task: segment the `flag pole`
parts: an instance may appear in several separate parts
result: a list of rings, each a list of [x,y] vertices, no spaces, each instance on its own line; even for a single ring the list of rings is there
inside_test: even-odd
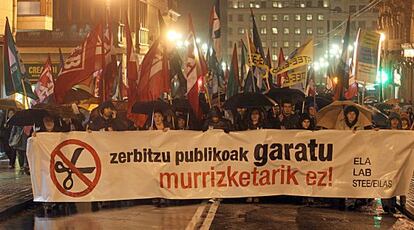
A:
[[[26,90],[25,86],[24,81],[25,80],[21,79],[20,78],[22,86],[24,95],[22,96],[24,96],[24,100],[27,105],[27,109],[29,107],[29,103]]]
[[[251,72],[252,76],[252,80],[253,86],[252,84],[253,90],[254,94],[256,91],[256,82],[254,80],[254,74],[250,71],[252,71],[252,68],[250,66],[250,61],[252,57],[250,44],[249,31],[250,30],[246,29],[246,33],[248,48],[248,58],[249,68],[249,72]],[[253,67],[253,64],[252,65]]]
[[[306,67],[305,75],[304,84],[305,97],[309,96],[306,94],[309,94],[309,92],[306,93],[307,86],[308,80],[308,67]],[[303,101],[302,104],[302,113],[304,113],[305,107],[305,101]]]

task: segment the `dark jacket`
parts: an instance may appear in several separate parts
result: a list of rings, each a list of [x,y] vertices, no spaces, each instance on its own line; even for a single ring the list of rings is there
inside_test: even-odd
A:
[[[207,131],[211,126],[214,129],[221,129],[225,131],[226,132],[232,131],[232,126],[230,121],[226,119],[220,118],[218,122],[214,122],[210,119],[206,120],[203,126],[203,131]]]
[[[123,131],[127,130],[128,127],[124,127],[126,126],[118,119],[120,118],[111,119],[113,118],[107,119],[106,119],[101,116],[96,116],[89,124],[89,128],[93,131],[101,131],[101,130],[105,131],[109,131],[109,128],[112,128],[113,131]]]
[[[300,119],[298,115],[294,114],[287,116],[283,115],[283,118],[281,122],[280,121],[281,126],[282,126],[286,129],[294,129],[298,128],[298,124]]]

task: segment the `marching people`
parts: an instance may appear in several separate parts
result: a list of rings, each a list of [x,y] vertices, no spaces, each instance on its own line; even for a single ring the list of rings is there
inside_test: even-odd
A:
[[[276,106],[272,106],[270,110],[268,112],[268,117],[267,115],[269,126],[269,128],[274,129],[280,129],[281,127],[279,116],[281,115],[280,109],[279,105],[274,105]]]
[[[13,127],[7,124],[7,123],[10,118],[15,114],[15,110],[11,109],[9,109],[5,115],[3,123],[1,129],[1,135],[3,151],[4,151],[9,159],[9,168],[11,169],[15,168],[16,157],[16,153],[15,149],[11,148],[9,144],[9,139],[11,132],[12,128]]]
[[[311,103],[307,108],[306,111],[309,116],[309,117],[312,122],[312,123],[316,125],[317,121],[316,120],[317,108],[315,104]]]
[[[176,118],[176,130],[188,130],[187,123],[187,118],[182,115],[178,115]]]
[[[296,129],[299,121],[299,117],[294,111],[292,102],[288,101],[284,101],[282,104],[282,114],[278,116],[281,123],[281,128],[284,129]]]
[[[401,117],[401,120],[402,130],[410,130],[411,126],[411,124],[409,118],[405,117]]]
[[[214,107],[210,110],[207,120],[204,122],[203,129],[201,130],[206,131],[210,129],[221,129],[225,131],[225,132],[229,132],[232,130],[232,126],[230,121],[222,117],[222,114],[218,107]]]
[[[263,113],[260,109],[256,108],[253,108],[249,113],[248,119],[247,122],[247,130],[251,130],[262,129],[266,128],[265,126],[265,122]]]
[[[300,118],[299,123],[299,129],[308,130],[315,130],[315,125],[314,121],[309,114],[305,113],[303,113]]]
[[[117,116],[117,112],[115,107],[111,101],[106,101],[100,105],[98,111],[99,113],[95,116],[92,119],[89,123],[88,128],[89,130],[94,131],[122,131],[127,130],[127,128],[121,121]]]
[[[362,130],[365,128],[359,122],[359,109],[352,105],[349,106],[346,106],[343,112],[344,114],[343,118],[340,119],[335,128],[337,130],[351,130],[355,131],[358,130]]]
[[[20,167],[20,171],[28,173],[29,169],[26,154],[26,149],[27,145],[28,133],[27,135],[23,127],[17,126],[13,126],[10,133],[9,141],[9,145],[16,153],[17,159]]]
[[[148,125],[147,130],[160,130],[167,131],[171,128],[170,127],[165,118],[162,112],[163,111],[154,111],[152,115],[152,117],[148,118],[154,120]]]
[[[237,108],[236,111],[233,111],[233,122],[234,130],[241,131],[246,129],[246,125],[247,113],[247,109],[245,108]]]

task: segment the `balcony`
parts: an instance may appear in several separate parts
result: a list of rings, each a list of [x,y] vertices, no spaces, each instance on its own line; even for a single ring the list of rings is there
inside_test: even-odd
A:
[[[50,31],[53,30],[53,11],[52,13],[53,5],[52,0],[19,0],[17,3],[17,31],[27,31],[46,30]]]

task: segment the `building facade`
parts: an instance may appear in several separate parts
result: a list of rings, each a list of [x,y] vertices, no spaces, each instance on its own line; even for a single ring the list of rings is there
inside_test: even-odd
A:
[[[315,43],[315,62],[318,62],[318,67],[327,67],[327,64],[334,55],[330,52],[338,53],[338,49],[342,47],[341,42],[345,31],[346,23],[349,14],[355,14],[360,13],[351,22],[351,40],[355,40],[356,35],[359,28],[371,30],[376,30],[378,13],[376,9],[371,7],[368,0],[315,0],[275,1],[276,0],[258,1],[235,0],[233,1],[226,1],[227,5],[223,7],[224,33],[225,60],[230,60],[232,49],[234,43],[239,43],[239,48],[241,39],[246,40],[246,32],[250,30],[252,26],[250,14],[250,7],[254,12],[256,21],[264,48],[270,50],[273,64],[277,64],[279,51],[281,47],[286,55],[287,55],[310,39],[314,39]]]
[[[0,7],[0,14],[11,15],[17,15],[16,26],[14,31],[16,35],[16,42],[27,70],[32,77],[31,81],[36,82],[42,70],[43,63],[46,61],[48,55],[51,54],[53,69],[56,75],[60,58],[59,53],[59,47],[65,57],[77,46],[82,42],[90,31],[98,24],[104,22],[105,18],[111,23],[114,40],[115,51],[119,61],[126,58],[125,52],[126,41],[124,32],[126,19],[127,17],[131,28],[132,36],[138,52],[141,57],[148,51],[149,47],[159,34],[158,17],[158,10],[162,14],[167,24],[172,23],[180,16],[177,12],[177,0],[84,0],[40,0],[36,1],[18,0],[16,5],[10,0],[11,4],[6,7]],[[31,24],[26,24],[26,17],[30,17],[33,23],[33,15],[43,15],[47,15],[43,23]],[[0,25],[4,27],[5,17],[0,17]]]
[[[387,0],[378,5],[379,15],[378,22],[379,28],[385,35],[384,45],[382,47],[382,54],[383,60],[382,65],[388,76],[388,80],[384,85],[383,89],[384,99],[391,99],[396,98],[400,99],[404,102],[412,104],[414,101],[414,21],[414,1],[410,0]]]

